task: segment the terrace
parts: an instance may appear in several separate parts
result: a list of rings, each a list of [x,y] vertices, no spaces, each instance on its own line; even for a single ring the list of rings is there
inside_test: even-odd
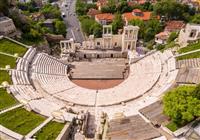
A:
[[[1,89],[0,90],[0,110],[2,110],[11,106],[15,105],[17,102],[15,99],[16,98],[11,97],[13,96],[9,94],[5,91],[7,90]]]
[[[42,123],[45,119],[45,118],[39,115],[32,112],[27,111],[23,108],[19,108],[12,110],[8,112],[4,113],[0,115],[0,124],[9,129],[20,134],[25,135],[29,133],[32,130]]]
[[[181,48],[178,52],[179,54],[186,53],[192,51],[199,50],[200,48],[200,42],[197,43],[188,45],[187,47]],[[177,60],[189,59],[194,58],[199,58],[200,56],[200,52],[198,51],[190,54],[188,54],[181,56],[177,57]]]
[[[55,140],[63,128],[65,124],[64,123],[60,123],[53,121],[50,122],[46,125],[39,131],[35,134],[34,138],[36,138],[38,140]]]
[[[16,65],[16,58],[9,56],[1,54],[0,55],[0,60],[1,60],[0,64],[0,68],[5,68],[6,65],[10,65],[11,68],[14,68]]]
[[[7,81],[10,85],[12,82],[10,76],[8,72],[3,70],[0,70],[0,84],[2,84],[2,82]]]
[[[1,40],[0,41],[0,52],[2,52],[14,55],[16,53],[20,54],[19,55],[19,56],[23,56],[23,55],[27,50],[28,49],[22,46],[7,39],[3,39]]]

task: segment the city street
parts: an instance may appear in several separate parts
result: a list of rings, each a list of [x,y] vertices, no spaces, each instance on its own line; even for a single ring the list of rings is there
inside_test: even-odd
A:
[[[61,4],[59,4],[60,6],[61,11],[62,15],[65,15],[65,17],[63,17],[63,19],[67,27],[67,33],[66,38],[68,39],[73,38],[75,42],[82,43],[84,41],[84,37],[82,31],[81,33],[81,29],[78,18],[75,11],[76,0],[63,0]]]

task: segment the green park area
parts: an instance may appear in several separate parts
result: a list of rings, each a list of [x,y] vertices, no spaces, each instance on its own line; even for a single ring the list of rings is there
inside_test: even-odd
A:
[[[37,114],[33,112],[30,112],[26,110],[23,108],[19,108],[12,110],[8,112],[4,113],[0,115],[0,124],[7,128],[20,134],[25,135],[27,134],[43,122],[45,119],[44,117]]]
[[[16,58],[9,56],[1,54],[0,55],[0,68],[5,68],[6,65],[10,65],[11,68],[15,68],[16,64]]]
[[[164,114],[170,117],[171,120],[169,124],[166,125],[166,127],[170,129],[172,131],[176,131],[177,129],[182,127],[200,117],[200,111],[199,113],[200,107],[200,85],[196,85],[198,86],[181,86],[177,87],[166,93],[163,99],[164,109]]]
[[[4,70],[0,70],[0,84],[1,86],[2,82],[7,81],[10,85],[12,83],[11,80],[10,76],[8,72]]]
[[[65,124],[64,123],[60,123],[53,121],[50,122],[39,131],[36,133],[35,138],[38,140],[55,140],[63,128]]]
[[[1,40],[0,41],[0,52],[3,52],[14,55],[16,53],[18,53],[19,56],[23,56],[23,55],[26,51],[28,49],[18,44],[7,39],[3,39]]]
[[[179,54],[186,53],[192,51],[194,51],[200,49],[200,41],[199,43],[191,44],[185,47],[180,49],[178,52]],[[200,57],[200,51],[196,52],[189,54],[184,55],[177,58],[179,60],[187,59],[198,58]]]
[[[17,104],[17,102],[13,96],[7,93],[8,92],[4,89],[0,89],[0,110],[7,108],[13,105]]]

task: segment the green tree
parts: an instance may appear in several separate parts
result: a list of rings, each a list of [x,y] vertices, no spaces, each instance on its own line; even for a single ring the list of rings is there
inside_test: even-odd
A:
[[[141,8],[144,10],[151,11],[153,11],[153,6],[150,2],[145,2],[142,6],[141,4]]]
[[[56,20],[54,23],[55,33],[57,34],[61,34],[65,36],[66,34],[66,26],[64,22],[60,20]]]
[[[155,35],[161,31],[162,30],[162,26],[160,22],[158,22],[160,21],[156,19],[152,19],[148,21],[145,26],[144,36],[144,40],[146,41],[150,41],[150,40],[154,39]]]
[[[113,13],[114,14],[117,10],[115,0],[108,0],[108,4],[105,6],[101,8],[101,12],[104,13]]]
[[[144,33],[145,35],[144,31],[145,33],[145,24],[143,20],[138,19],[134,19],[130,21],[129,24],[134,26],[138,26],[140,28],[139,31],[139,38],[144,38]]]
[[[98,38],[101,37],[102,37],[102,29],[103,29],[102,25],[98,24],[100,23],[96,23],[92,25],[90,30],[93,30],[91,32],[93,33],[94,37]]]
[[[81,23],[81,27],[84,33],[86,33],[86,35],[90,35],[92,34],[96,37],[101,37],[102,35],[102,25],[101,25],[95,21],[96,20],[90,18],[87,16],[81,16],[79,19]]]
[[[154,5],[153,9],[156,14],[162,16],[166,17],[167,20],[176,19],[183,20],[187,20],[187,19],[189,15],[193,15],[194,13],[194,9],[191,9],[188,5],[182,4],[174,0],[163,0],[158,2]]]
[[[173,41],[177,38],[178,34],[179,33],[173,32],[172,32],[169,37],[167,41],[167,43],[169,43]]]
[[[190,22],[198,24],[200,24],[200,14],[195,14],[192,18]]]
[[[114,19],[112,23],[112,27],[113,31],[114,34],[118,33],[118,30],[123,28],[124,23],[123,22],[121,15],[122,14],[116,14]]]
[[[194,87],[182,86],[172,90],[165,94],[164,99],[163,97],[164,109],[164,113],[171,118],[173,122],[174,122],[178,125],[181,126],[191,121],[195,118],[200,116],[200,100],[192,96],[193,90],[194,92]]]
[[[84,16],[86,18],[80,18],[81,24],[81,25],[83,32],[84,32],[88,35],[92,34],[93,33],[93,29],[92,31],[91,26],[95,24],[96,23],[95,20],[89,18]]]
[[[46,18],[61,18],[61,13],[58,7],[54,6],[50,4],[48,4],[44,6],[41,10],[42,14],[43,13]]]
[[[198,85],[197,85],[195,89],[192,93],[192,95],[195,99],[196,98],[200,100],[200,84]]]
[[[25,33],[21,36],[25,39],[33,42],[34,41],[41,40],[42,39],[42,35],[36,30],[32,28],[31,27],[30,32],[26,33]]]
[[[0,0],[0,12],[1,12],[7,15],[8,13],[8,5],[9,7],[8,2],[7,0]]]
[[[121,1],[116,8],[118,9],[116,9],[118,12],[119,13],[131,12],[133,10],[131,6],[129,6],[127,1]]]
[[[77,0],[76,5],[76,13],[80,16],[88,14],[87,13],[87,7],[86,3],[80,0]]]

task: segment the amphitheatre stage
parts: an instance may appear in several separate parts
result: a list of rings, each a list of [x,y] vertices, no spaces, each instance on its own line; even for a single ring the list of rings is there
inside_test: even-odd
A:
[[[71,68],[70,75],[71,79],[76,80],[106,80],[121,79],[125,79],[128,75],[129,68],[127,59],[119,58],[107,58],[101,59],[90,59],[90,61],[86,61],[76,62],[70,64],[70,70]]]

